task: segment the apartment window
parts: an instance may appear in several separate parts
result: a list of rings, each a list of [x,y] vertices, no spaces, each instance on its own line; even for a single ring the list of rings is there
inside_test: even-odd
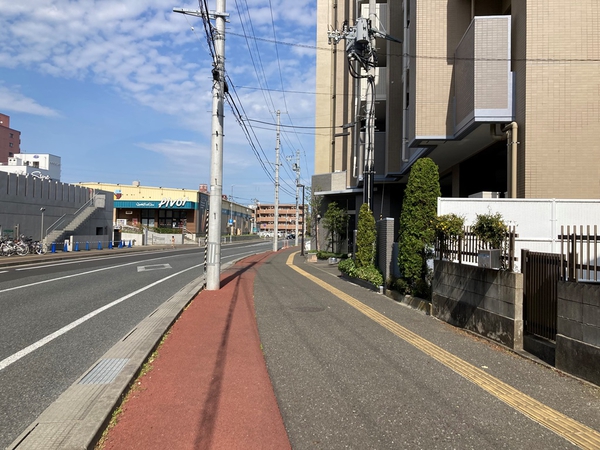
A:
[[[11,143],[13,142],[9,143],[9,147],[13,148],[11,147],[13,147],[13,143]]]
[[[14,138],[14,134],[12,133],[10,133],[10,137],[11,139]]]

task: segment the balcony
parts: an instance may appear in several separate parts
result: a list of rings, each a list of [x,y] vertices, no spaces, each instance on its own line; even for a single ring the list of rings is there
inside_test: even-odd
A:
[[[511,60],[511,16],[477,16],[471,23],[455,52],[454,78],[455,82],[455,138],[460,138],[475,126],[482,123],[500,123],[513,121],[513,77],[510,70]]]

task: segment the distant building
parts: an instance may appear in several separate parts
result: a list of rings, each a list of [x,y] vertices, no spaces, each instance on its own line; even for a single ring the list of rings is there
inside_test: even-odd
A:
[[[0,171],[19,175],[30,176],[47,180],[60,181],[61,173],[61,158],[57,156],[49,154],[33,154],[23,153],[8,157],[8,165],[0,165]]]
[[[285,234],[295,233],[296,227],[296,204],[278,204],[278,232],[281,232]],[[257,204],[255,212],[257,232],[274,232],[275,214],[275,209],[274,204]],[[302,224],[304,217],[302,204],[298,206],[298,227],[299,233],[301,232]]]
[[[197,190],[144,186],[138,181],[134,181],[132,185],[103,183],[99,182],[81,182],[77,184],[90,188],[113,192],[114,196],[114,221],[116,225],[155,227],[164,228],[183,228],[186,232],[200,236],[205,236],[207,231],[206,218],[206,212],[209,206],[209,196],[205,193]],[[221,212],[222,234],[250,234],[252,223],[252,210],[244,206],[224,200]]]
[[[7,164],[9,158],[20,153],[20,140],[21,132],[10,128],[10,117],[0,113],[0,164]]]

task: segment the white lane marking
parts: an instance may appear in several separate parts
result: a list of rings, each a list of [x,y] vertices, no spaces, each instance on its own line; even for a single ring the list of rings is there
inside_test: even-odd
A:
[[[195,268],[202,267],[203,263],[198,265],[193,266],[154,282],[114,301],[106,305],[91,312],[77,320],[50,334],[25,348],[1,361],[0,362],[0,371],[22,358],[52,341],[90,319],[108,309],[136,295],[176,276]]]
[[[5,270],[6,271],[0,271],[0,274],[3,273],[9,272]]]
[[[157,270],[168,269],[173,268],[167,263],[165,264],[159,264],[144,266],[138,266],[137,268],[137,272],[141,272],[148,271]]]
[[[0,290],[0,293],[2,293],[20,289],[62,280],[85,275],[127,266],[138,264],[141,262],[139,261],[133,262],[96,269],[89,271],[65,276],[51,279],[13,287]],[[164,258],[154,258],[145,261],[159,260]]]
[[[77,258],[76,260],[68,261],[59,261],[42,265],[37,265],[41,263],[35,263],[27,266],[14,269],[16,271],[21,271],[34,270],[44,268],[60,266],[65,265],[80,264],[82,261],[86,262],[102,260],[118,259],[134,255],[134,253],[128,253],[128,254],[109,256],[104,256],[84,258]],[[150,255],[160,253],[164,253],[164,251],[150,251],[142,253],[145,255]],[[173,257],[178,255],[166,255],[163,257]],[[156,259],[162,259],[160,258],[153,258],[148,260],[149,261]]]

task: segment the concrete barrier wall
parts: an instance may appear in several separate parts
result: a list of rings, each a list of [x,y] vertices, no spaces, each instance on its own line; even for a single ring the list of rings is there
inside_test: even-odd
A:
[[[3,232],[13,230],[10,234],[17,233],[17,224],[19,233],[39,240],[42,227],[46,229],[64,215],[74,213],[93,196],[93,191],[88,188],[49,180],[43,180],[33,177],[0,172],[0,226]],[[112,232],[112,222],[113,206],[112,193],[107,193],[105,209],[94,213],[93,217],[86,222],[81,233],[92,234],[96,232],[96,228],[100,227],[107,230],[107,234]],[[43,225],[40,208],[45,208]]]
[[[594,383],[600,385],[600,285],[596,284],[579,283],[559,281],[558,286],[558,299],[557,310],[558,314],[555,361],[556,368],[575,375]]]
[[[434,261],[434,272],[432,286],[432,315],[452,325],[467,329],[515,349],[523,349],[523,274],[469,266],[445,261]]]

